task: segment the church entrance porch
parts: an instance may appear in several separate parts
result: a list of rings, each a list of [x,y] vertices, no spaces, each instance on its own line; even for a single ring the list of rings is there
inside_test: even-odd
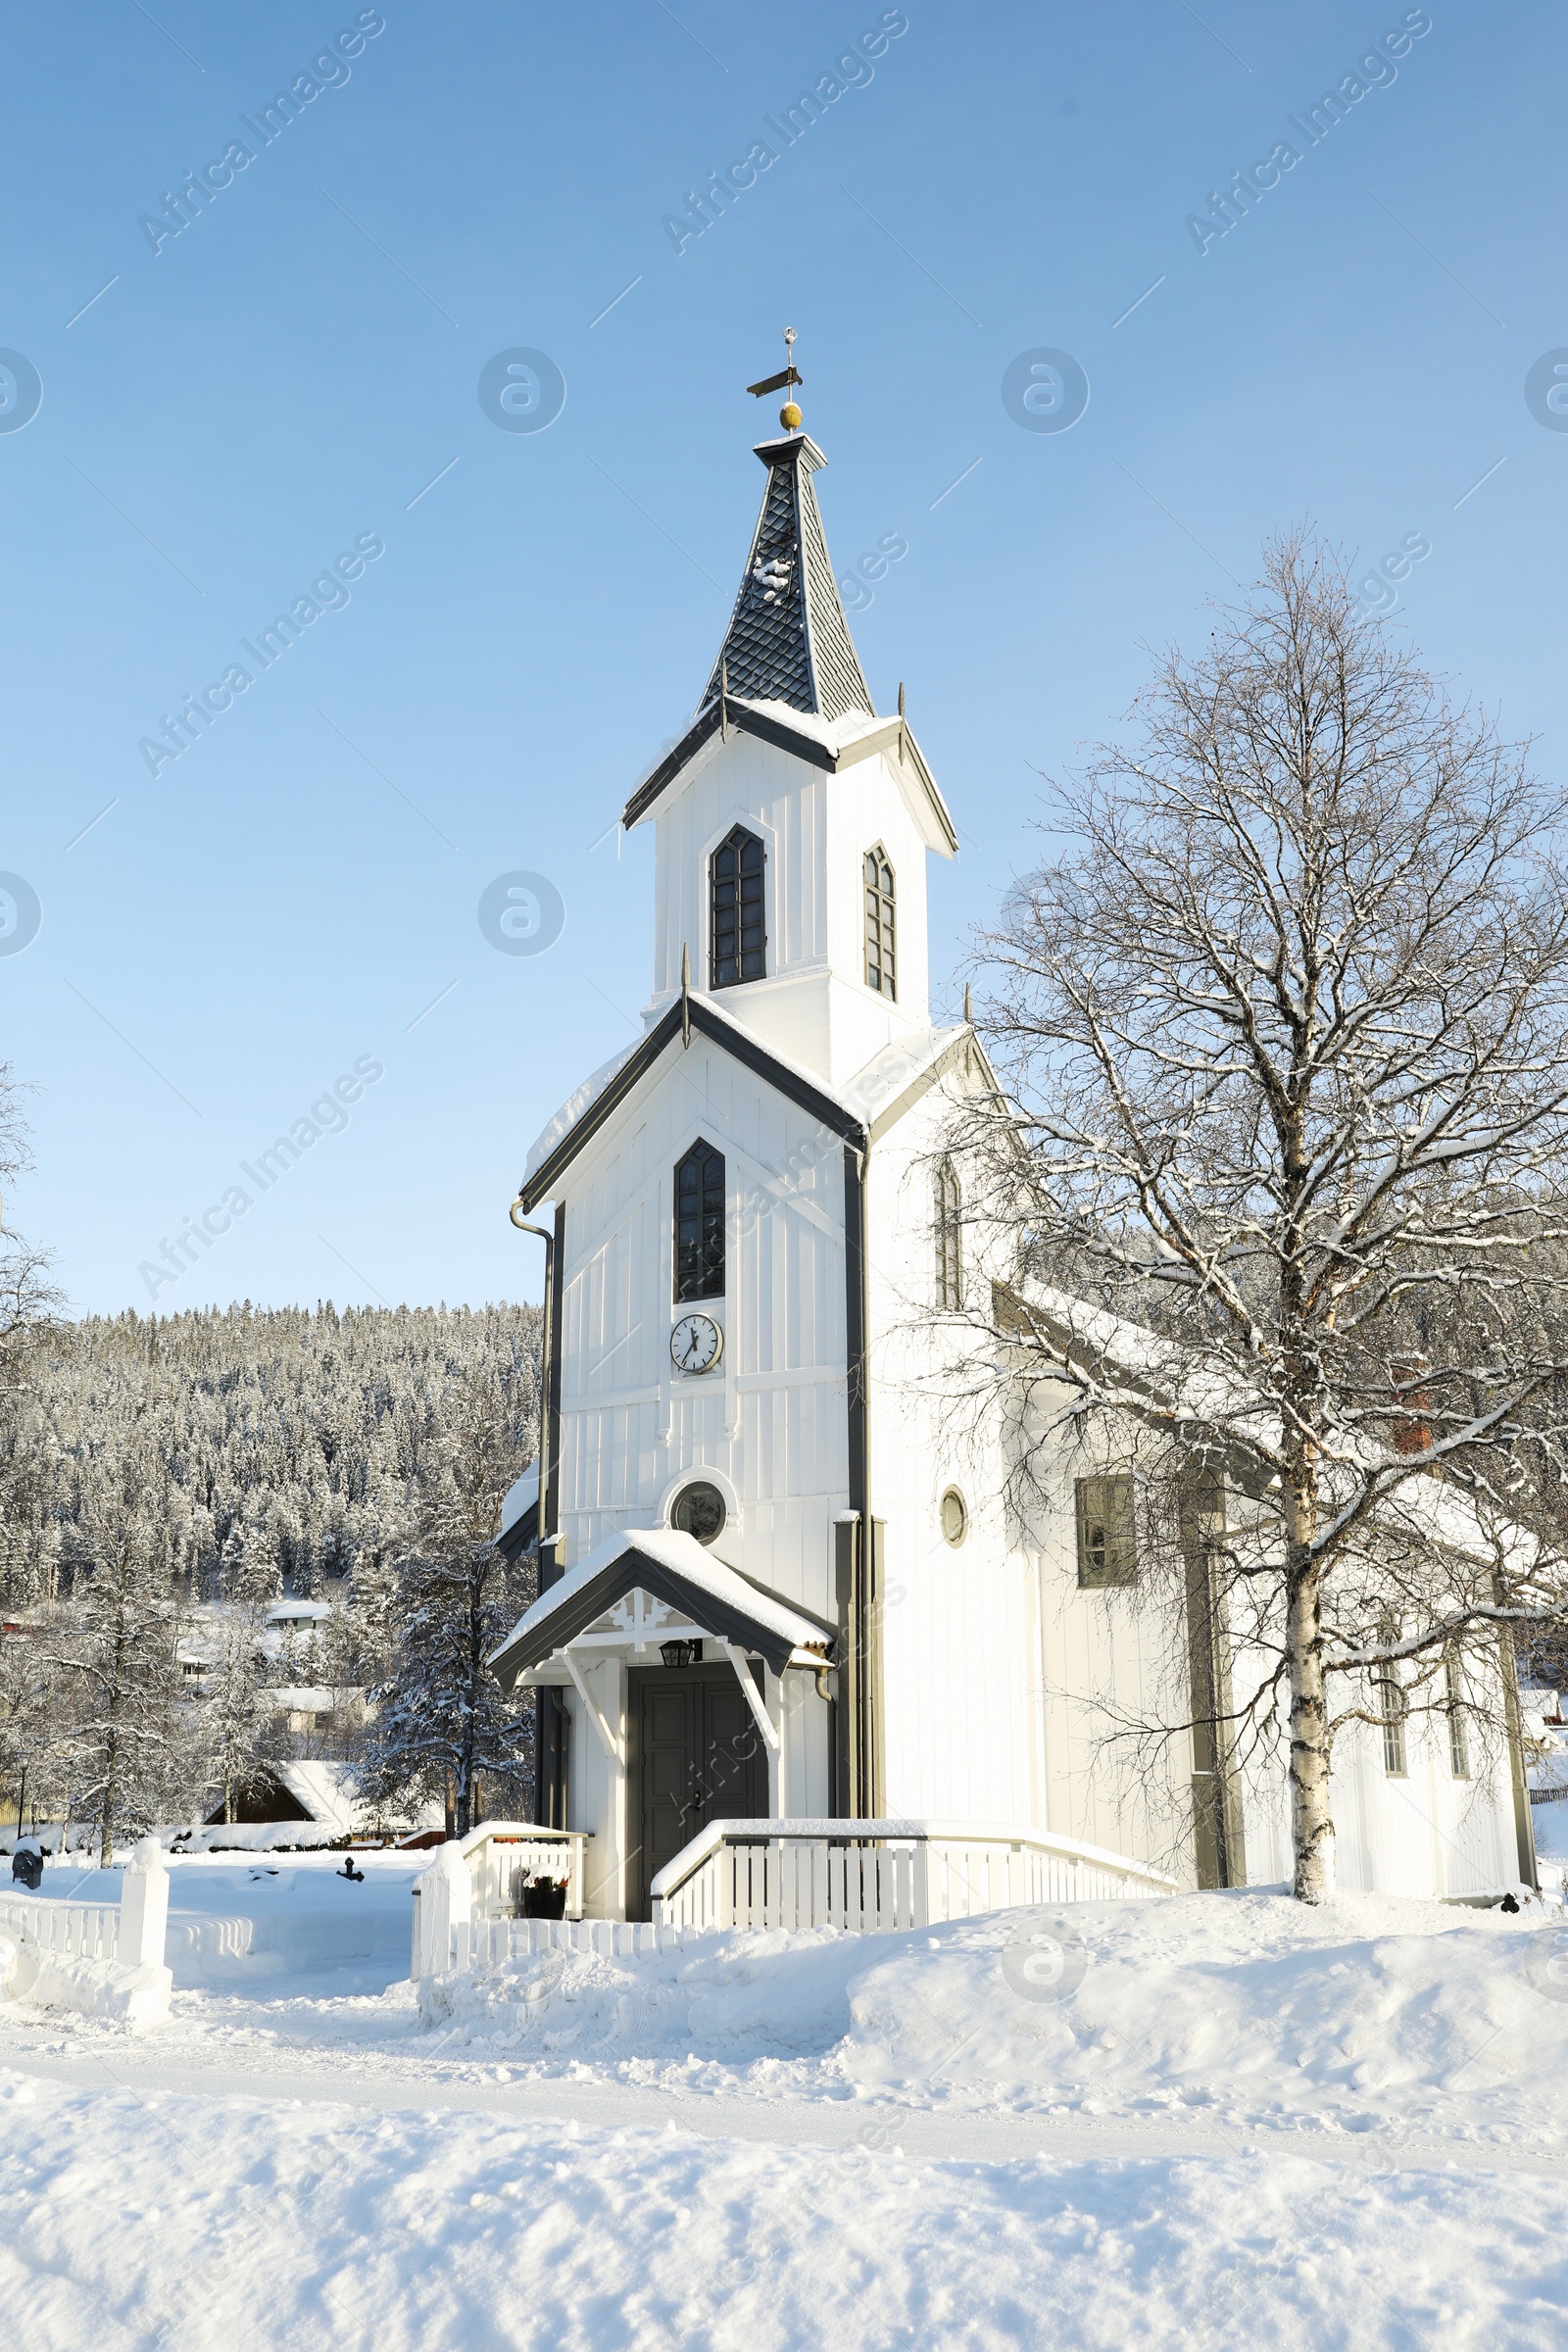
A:
[[[763,1819],[769,1812],[768,1756],[750,1707],[730,1664],[634,1669],[628,1675],[630,1747],[627,1791],[628,1917],[646,1921],[652,1917],[650,1888],[655,1876],[714,1819]]]
[[[540,1690],[540,1766],[553,1768],[546,1807],[550,1820],[595,1840],[583,1904],[589,1917],[651,1922],[653,1880],[713,1823],[748,1822],[793,1809],[813,1817],[829,1810],[830,1792],[835,1628],[748,1579],[684,1531],[665,1527],[613,1535],[546,1588],[491,1661],[503,1686]]]

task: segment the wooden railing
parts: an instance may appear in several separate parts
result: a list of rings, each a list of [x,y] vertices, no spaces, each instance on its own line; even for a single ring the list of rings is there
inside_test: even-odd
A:
[[[1175,1881],[1131,1859],[1069,1838],[999,1825],[890,1820],[731,1821],[714,1822],[655,1877],[652,1888],[654,1922],[702,1929],[836,1927],[857,1933],[896,1931],[1023,1905],[1150,1897],[1173,1893]]]
[[[411,1974],[416,1977],[498,1964],[528,1952],[559,1947],[633,1955],[696,1934],[737,1929],[812,1929],[829,1926],[858,1933],[891,1932],[1025,1905],[1160,1896],[1174,1892],[1175,1881],[1134,1860],[1072,1839],[1003,1825],[892,1820],[733,1820],[713,1823],[654,1878],[652,1925],[581,1920],[587,1835],[514,1823],[487,1823],[465,1839],[444,1845],[415,1886]],[[560,1923],[520,1919],[516,1881],[522,1876],[567,1877],[566,1919]]]
[[[430,1867],[421,1873],[414,1887],[411,1973],[415,1978],[469,1963],[467,1930],[472,1924],[515,1918],[521,1913],[523,1881],[540,1877],[566,1882],[564,1916],[580,1920],[584,1903],[585,1858],[590,1833],[554,1830],[513,1821],[492,1821],[440,1848]]]
[[[169,1893],[168,1872],[157,1839],[147,1838],[137,1846],[131,1863],[123,1871],[119,1901],[77,1900],[43,1891],[0,1890],[0,1940],[10,1949],[0,1964],[0,1988],[25,1998],[46,1975],[51,2005],[94,2009],[105,2007],[103,1987],[72,1979],[71,1962],[110,1963],[123,1973],[127,2015],[150,2017],[168,2013],[169,1980],[165,1962]]]
[[[498,1821],[484,1823],[460,1843],[470,1872],[474,1917],[519,1916],[522,1880],[543,1877],[556,1881],[566,1879],[565,1917],[580,1917],[583,1909],[584,1860],[588,1833],[550,1830],[515,1822]]]
[[[118,1902],[70,1900],[7,1890],[0,1891],[0,1927],[21,1945],[61,1958],[79,1958],[110,1962],[119,1958],[121,1908]]]

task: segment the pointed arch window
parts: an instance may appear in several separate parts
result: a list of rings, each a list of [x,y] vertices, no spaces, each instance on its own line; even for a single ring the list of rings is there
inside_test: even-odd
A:
[[[737,825],[711,855],[710,869],[710,987],[716,989],[765,977],[765,850],[760,837]]]
[[[895,876],[884,848],[879,844],[865,854],[863,864],[864,903],[865,983],[870,989],[897,1001]]]
[[[951,1158],[945,1158],[938,1164],[935,1180],[936,1302],[939,1310],[959,1311],[963,1303],[961,1246],[961,1195],[957,1175]]]
[[[724,1157],[700,1138],[674,1167],[674,1296],[676,1302],[723,1297],[725,1288]]]

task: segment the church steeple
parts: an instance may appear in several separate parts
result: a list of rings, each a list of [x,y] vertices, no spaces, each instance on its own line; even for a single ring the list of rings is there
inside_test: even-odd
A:
[[[874,716],[874,709],[842,608],[810,475],[827,462],[808,433],[757,445],[756,454],[767,468],[767,482],[735,606],[702,702],[706,708],[721,695],[774,702],[835,721],[853,712]]]

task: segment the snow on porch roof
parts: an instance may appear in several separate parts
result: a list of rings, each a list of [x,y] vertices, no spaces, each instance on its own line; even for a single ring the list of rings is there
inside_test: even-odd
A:
[[[609,1537],[534,1602],[490,1661],[506,1684],[566,1644],[636,1588],[677,1608],[706,1633],[760,1652],[775,1674],[782,1672],[796,1648],[811,1648],[826,1655],[834,1640],[830,1628],[755,1586],[684,1532],[664,1529],[627,1531]]]

